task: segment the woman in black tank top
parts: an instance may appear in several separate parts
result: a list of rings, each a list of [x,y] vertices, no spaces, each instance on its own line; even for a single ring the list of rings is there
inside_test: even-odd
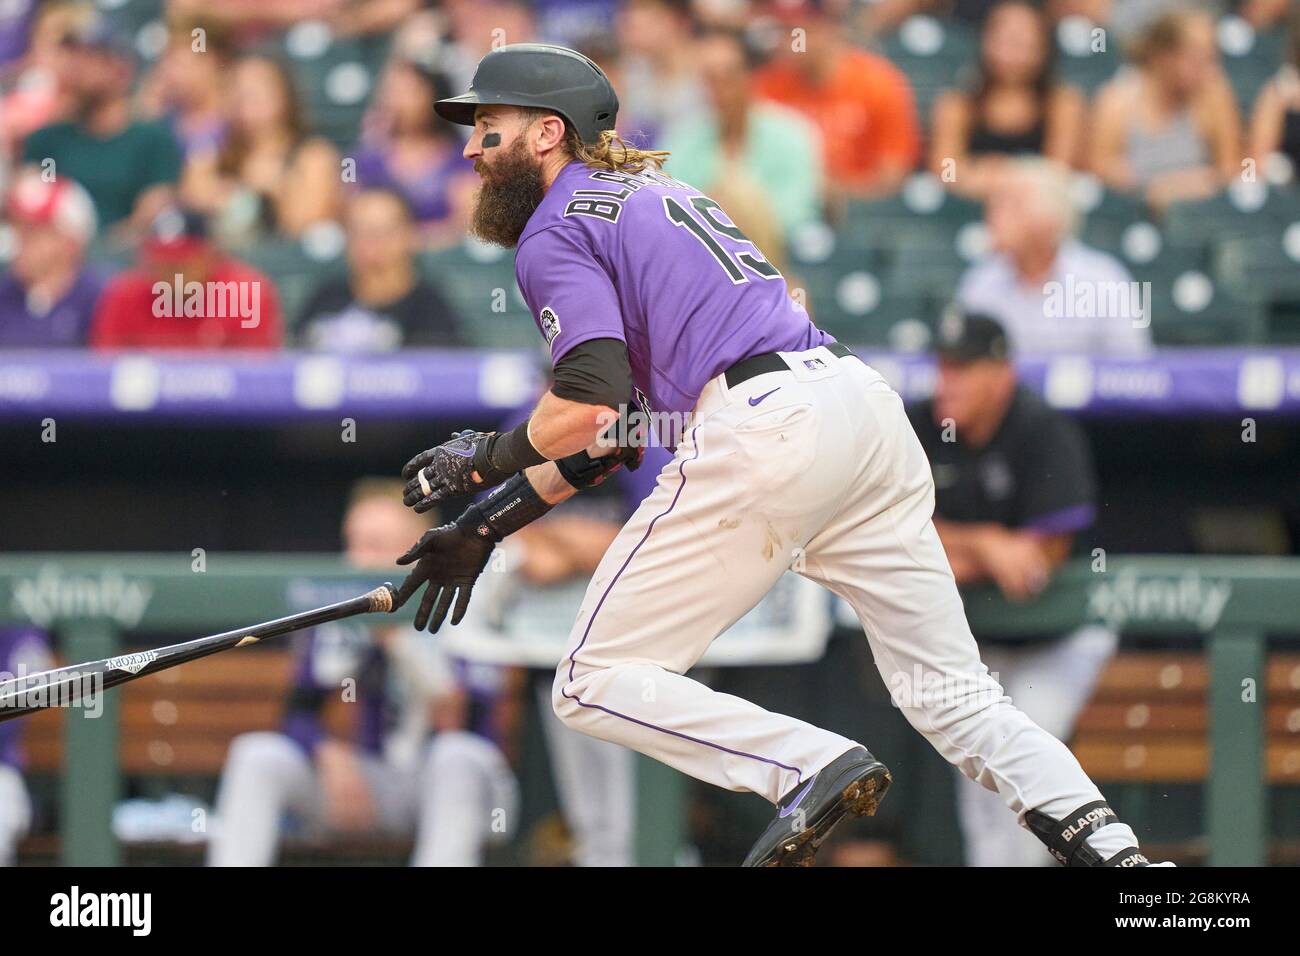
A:
[[[980,59],[966,88],[947,90],[935,101],[929,167],[951,189],[978,199],[985,195],[999,166],[1008,157],[1024,154],[1040,154],[1067,164],[1074,164],[1081,136],[1084,101],[1079,91],[1056,83],[1053,67],[1054,48],[1048,20],[1041,10],[1022,0],[1010,0],[996,4],[989,13],[981,39]]]

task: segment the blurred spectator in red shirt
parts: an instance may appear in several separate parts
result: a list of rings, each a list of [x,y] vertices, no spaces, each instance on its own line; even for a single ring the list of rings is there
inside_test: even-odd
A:
[[[471,196],[479,183],[471,162],[462,157],[463,143],[454,126],[437,116],[432,106],[436,100],[452,94],[446,78],[428,61],[399,55],[388,64],[365,123],[362,140],[352,152],[356,163],[356,182],[364,188],[386,188],[401,194],[416,217],[426,246],[446,246],[464,236]]]
[[[773,61],[756,74],[756,87],[760,95],[795,108],[811,118],[822,132],[830,185],[852,195],[879,195],[895,191],[916,164],[920,153],[920,130],[912,91],[906,76],[885,58],[851,47],[843,37],[841,24],[824,9],[825,0],[808,0],[802,3],[778,3],[772,10],[791,31],[781,36]]]
[[[77,347],[84,346],[97,300],[103,288],[103,278],[85,264],[85,249],[96,233],[94,203],[83,188],[66,176],[49,182],[34,168],[21,172],[8,196],[6,214],[14,229],[17,249],[8,269],[0,277],[0,347]]]
[[[263,56],[247,56],[238,61],[230,75],[231,113],[229,130],[221,149],[191,158],[181,186],[186,204],[214,217],[214,229],[228,242],[251,241],[272,233],[296,237],[311,225],[338,217],[341,200],[341,168],[338,153],[327,140],[310,132],[292,75],[282,62]]]
[[[267,276],[221,252],[208,238],[204,219],[194,211],[169,208],[157,216],[142,247],[139,266],[112,279],[103,294],[92,326],[91,345],[98,349],[136,348],[145,349],[271,349],[281,345],[283,333],[279,304],[273,283]]]

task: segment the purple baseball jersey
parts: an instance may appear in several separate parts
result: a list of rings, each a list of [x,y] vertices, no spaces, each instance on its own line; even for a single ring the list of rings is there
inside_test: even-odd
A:
[[[785,280],[714,202],[692,187],[660,173],[627,174],[594,170],[574,161],[561,171],[521,234],[516,257],[516,275],[520,290],[550,348],[553,363],[584,340],[618,338],[627,344],[633,378],[647,411],[686,413],[693,408],[705,384],[738,361],[763,352],[804,350],[835,341],[813,325],[805,309],[789,297]]]

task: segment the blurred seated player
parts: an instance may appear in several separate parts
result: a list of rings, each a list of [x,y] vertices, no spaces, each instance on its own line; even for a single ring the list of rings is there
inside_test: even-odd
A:
[[[920,127],[911,87],[906,75],[885,58],[852,46],[844,36],[844,28],[832,10],[837,6],[830,0],[775,4],[773,11],[789,29],[803,29],[802,43],[796,44],[787,32],[782,34],[771,62],[756,74],[757,94],[793,108],[810,117],[821,132],[830,187],[846,195],[867,196],[893,193],[916,165],[920,154]]]
[[[462,141],[454,126],[436,115],[432,103],[448,94],[448,83],[427,56],[396,56],[385,69],[372,104],[363,123],[363,137],[350,154],[356,158],[356,181],[362,188],[379,187],[393,190],[405,199],[418,224],[422,246],[443,247],[463,239],[467,223],[470,200],[476,185],[472,164],[461,155]]]
[[[1055,568],[1079,548],[1080,538],[1093,525],[1097,511],[1096,480],[1087,441],[1079,425],[1018,383],[1006,334],[996,321],[984,315],[951,311],[940,322],[937,343],[938,372],[935,396],[908,409],[911,421],[931,463],[935,487],[934,523],[959,586],[994,583],[1010,601],[1029,601],[1046,587]],[[1115,650],[1118,636],[1107,628],[1088,624],[1069,633],[1010,639],[977,633],[982,659],[1010,697],[1039,727],[1066,741],[1101,672]],[[1007,812],[998,795],[964,779],[957,780],[957,798],[969,866],[1030,866],[1054,863],[1042,842]]]
[[[95,349],[271,349],[279,347],[284,336],[275,285],[266,275],[222,252],[208,237],[205,219],[191,210],[172,207],[157,214],[141,246],[137,267],[115,276],[104,289],[92,325],[90,343]]]
[[[794,227],[820,219],[824,174],[820,131],[803,116],[783,106],[752,96],[753,54],[742,32],[714,29],[703,33],[695,42],[695,55],[713,109],[691,112],[668,127],[664,146],[671,154],[665,171],[711,195],[724,190],[726,181],[741,173],[761,187],[776,214],[781,230],[787,233]]]
[[[181,168],[181,150],[166,125],[133,120],[129,95],[135,67],[129,44],[117,35],[106,20],[98,16],[70,31],[65,41],[66,50],[60,82],[71,96],[73,115],[66,121],[53,123],[29,134],[23,147],[23,160],[62,177],[69,177],[82,184],[94,201],[100,231],[114,230],[119,239],[134,238],[171,199]]]
[[[1149,26],[1132,48],[1136,70],[1122,71],[1095,96],[1088,147],[1088,166],[1112,190],[1139,194],[1159,213],[1175,202],[1205,199],[1219,192],[1241,172],[1242,144],[1236,101],[1219,60],[1214,18],[1207,12],[1193,8],[1179,8],[1162,15]]]
[[[416,225],[409,206],[400,195],[387,189],[367,189],[352,195],[345,212],[348,274],[325,279],[312,294],[297,329],[298,340],[307,348],[344,352],[384,352],[407,347],[445,347],[461,344],[456,314],[437,288],[419,273],[414,256],[417,244]]]
[[[17,842],[29,831],[32,814],[31,804],[22,776],[23,765],[22,738],[27,721],[21,718],[0,723],[0,866],[13,865]],[[0,630],[0,676],[0,681],[28,675],[49,669],[52,665],[46,637],[42,631],[30,627],[2,626]]]
[[[337,219],[342,193],[340,157],[332,143],[310,130],[293,76],[286,64],[267,56],[250,55],[239,58],[229,72],[229,122],[219,148],[192,152],[181,185],[185,203],[212,217],[215,232],[227,243],[246,243],[277,236],[298,237],[312,225]]]
[[[1024,157],[1010,161],[996,177],[984,211],[991,249],[965,272],[958,285],[956,300],[965,309],[991,315],[1005,327],[1015,352],[1033,354],[1071,353],[1104,356],[1130,356],[1146,354],[1151,348],[1149,305],[1124,265],[1112,255],[1085,245],[1075,237],[1079,217],[1072,200],[1067,170],[1046,160]]]
[[[495,667],[467,667],[443,657],[436,643],[401,622],[376,627],[345,620],[319,626],[296,640],[297,672],[281,730],[243,734],[232,742],[220,783],[209,864],[270,866],[275,860],[286,813],[309,835],[377,834],[417,836],[412,863],[418,866],[478,866],[485,843],[513,831],[517,800],[517,783],[494,739],[502,673]],[[360,570],[385,572],[429,522],[402,507],[400,483],[370,479],[356,485],[342,527],[347,560]],[[345,736],[334,736],[325,728],[325,708],[340,699],[350,724]]]
[[[1289,15],[1287,50],[1286,60],[1275,76],[1262,88],[1256,100],[1252,116],[1250,135],[1250,155],[1262,164],[1270,155],[1280,153],[1289,160],[1292,183],[1300,183],[1300,5],[1294,5]]]
[[[1000,2],[991,10],[981,37],[979,60],[968,84],[945,91],[935,100],[929,155],[929,169],[955,192],[983,199],[1007,157],[1036,153],[1070,166],[1079,159],[1085,104],[1079,89],[1058,83],[1053,71],[1054,41],[1049,20],[1041,8],[1023,0]]]
[[[17,348],[83,347],[86,343],[96,304],[105,280],[86,261],[86,248],[96,232],[94,205],[86,191],[67,176],[49,182],[33,167],[20,172],[8,196],[5,216],[13,228],[16,249],[7,269],[0,276],[0,347]]]

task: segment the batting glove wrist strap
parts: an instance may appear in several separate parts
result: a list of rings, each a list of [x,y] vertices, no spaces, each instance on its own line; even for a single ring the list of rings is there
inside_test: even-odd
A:
[[[508,477],[535,465],[541,464],[549,460],[533,446],[528,434],[528,420],[508,431],[491,435],[476,449],[474,464],[485,485],[489,486],[500,483]]]
[[[634,470],[640,466],[645,450],[643,446],[622,447],[608,455],[597,458],[591,457],[585,450],[562,459],[556,459],[556,466],[561,476],[574,488],[579,490],[598,485],[624,465],[630,470]]]
[[[517,474],[482,501],[469,506],[455,522],[464,532],[478,538],[497,542],[552,510],[552,506],[543,500],[523,474]]]

